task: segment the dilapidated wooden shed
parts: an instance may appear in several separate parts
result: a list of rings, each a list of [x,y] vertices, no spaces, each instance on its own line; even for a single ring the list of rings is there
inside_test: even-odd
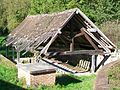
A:
[[[24,51],[26,51],[22,54],[24,54],[29,51],[33,53],[34,53],[37,51],[38,51],[37,56],[42,58],[43,57],[51,57],[58,56],[62,57],[66,55],[66,56],[77,55],[77,57],[80,55],[87,55],[83,57],[85,57],[88,55],[92,56],[92,58],[95,58],[95,55],[99,55],[100,54],[104,56],[104,60],[108,58],[110,56],[111,52],[114,52],[116,47],[97,27],[84,13],[77,8],[73,9],[72,9],[57,13],[50,14],[32,15],[26,17],[21,24],[16,27],[8,36],[7,40],[6,41],[6,46],[12,45],[16,50],[18,53],[18,58],[19,56],[19,52]],[[91,62],[93,66],[94,69],[94,63]]]

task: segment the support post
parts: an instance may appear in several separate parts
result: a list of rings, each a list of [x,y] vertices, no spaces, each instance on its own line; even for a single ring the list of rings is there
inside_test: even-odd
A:
[[[6,45],[6,56],[8,59],[8,47]]]
[[[70,44],[70,52],[74,51],[74,38],[72,38],[72,40]]]
[[[94,73],[95,71],[95,55],[92,55],[91,66],[91,73]]]
[[[15,51],[13,46],[12,48],[12,58],[13,62],[15,58]]]
[[[20,52],[17,52],[17,64],[20,63]]]

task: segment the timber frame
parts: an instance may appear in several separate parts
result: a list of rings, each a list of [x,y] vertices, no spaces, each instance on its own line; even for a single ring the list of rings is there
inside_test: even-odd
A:
[[[97,27],[84,13],[77,8],[73,9],[72,9],[57,13],[50,14],[46,14],[36,15],[27,16],[23,22],[19,25],[9,34],[7,39],[6,40],[6,46],[12,45],[12,47],[14,47],[17,52],[18,60],[19,61],[21,51],[25,51],[24,54],[29,51],[33,53],[36,51],[39,51],[38,56],[39,57],[48,56],[50,55],[49,52],[59,52],[59,55],[67,55],[78,54],[97,55],[109,55],[113,52],[115,51],[116,47]],[[92,58],[94,59],[94,55]]]

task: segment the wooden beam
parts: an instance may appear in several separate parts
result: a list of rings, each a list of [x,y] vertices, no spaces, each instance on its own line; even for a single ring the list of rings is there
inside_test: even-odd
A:
[[[8,49],[8,46],[6,46],[6,57],[8,57],[8,51],[9,53]]]
[[[91,73],[94,73],[95,71],[95,63],[96,59],[95,61],[95,55],[92,55],[91,66],[91,71],[90,69]]]
[[[81,31],[89,42],[95,49],[96,50],[100,50],[98,48],[94,43],[90,37],[84,32],[84,28],[82,28]]]
[[[79,10],[77,10],[84,19],[94,28],[97,29],[97,30],[101,35],[102,36],[109,42],[111,42],[109,43],[113,45],[113,47],[117,47],[104,35],[94,23],[81,11]]]
[[[95,70],[95,73],[100,67],[100,66],[104,65],[104,64],[108,59],[111,55],[103,55],[104,57],[102,61],[101,59],[101,61],[98,65]]]
[[[78,55],[82,54],[93,55],[104,54],[104,52],[100,50],[76,50],[78,51],[74,51],[70,52],[70,51],[61,52],[60,55],[73,55],[78,54]]]
[[[20,63],[20,52],[17,52],[17,64]]]
[[[92,38],[99,44],[101,45],[104,50],[108,53],[112,52],[99,40],[91,33],[86,30],[83,29],[85,33],[86,33]]]
[[[40,56],[42,54],[46,54],[48,49],[49,49],[50,45],[53,43],[56,38],[57,38],[58,34],[61,34],[62,33],[59,29],[55,34],[47,44],[42,50],[41,49]]]
[[[79,33],[75,35],[74,38],[79,37],[85,34],[81,33]]]
[[[15,50],[13,46],[12,48],[12,58],[13,62],[15,58]]]
[[[70,44],[70,50],[71,52],[74,51],[74,38],[72,38],[72,40]]]

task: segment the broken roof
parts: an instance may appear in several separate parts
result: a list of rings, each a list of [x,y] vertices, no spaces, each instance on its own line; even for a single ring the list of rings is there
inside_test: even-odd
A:
[[[78,22],[82,23],[83,27],[87,29],[83,31],[94,40],[98,44],[97,46],[102,48],[106,52],[110,53],[111,51],[111,49],[115,49],[116,46],[104,35],[90,19],[82,12],[77,8],[74,9],[72,9],[57,13],[50,14],[32,15],[26,17],[21,24],[16,27],[8,36],[7,40],[6,41],[6,46],[11,45],[13,45],[16,49],[18,51],[26,50],[26,52],[31,50],[32,48],[33,50],[39,47],[42,43],[46,43],[46,45],[41,51],[43,54],[46,51],[56,38],[58,35],[63,33],[61,31],[74,15],[80,15],[78,16],[80,17],[76,18],[80,20]],[[95,31],[99,36],[99,37],[93,34]]]

